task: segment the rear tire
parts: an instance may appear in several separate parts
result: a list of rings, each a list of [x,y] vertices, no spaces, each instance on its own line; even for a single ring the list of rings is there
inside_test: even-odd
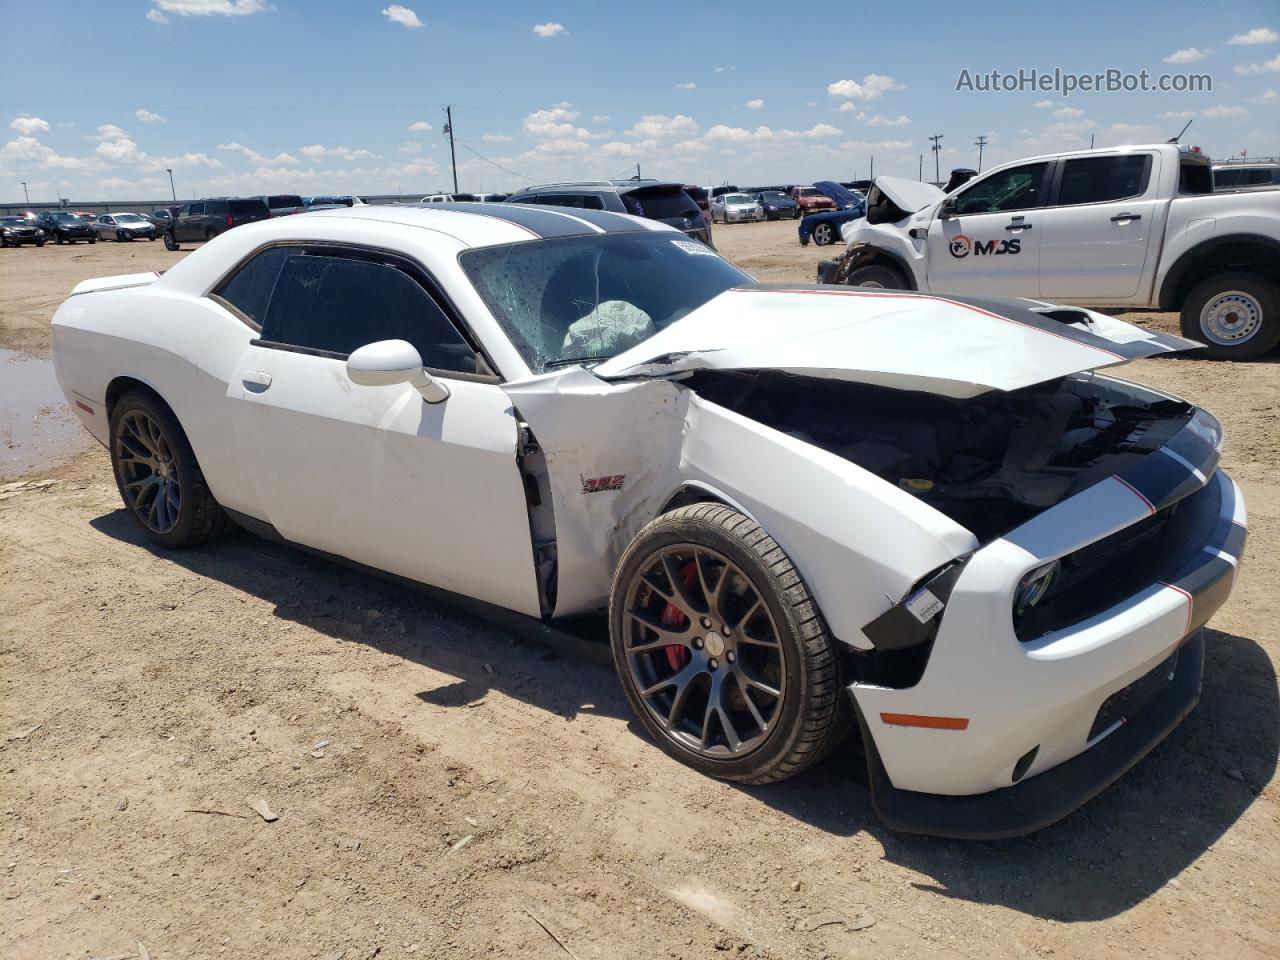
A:
[[[845,281],[847,285],[872,289],[899,290],[909,289],[903,277],[892,268],[874,264],[856,268],[850,274]]]
[[[700,503],[670,511],[644,527],[624,552],[614,577],[610,597],[610,637],[615,664],[628,701],[643,726],[664,752],[703,774],[743,783],[764,784],[792,777],[832,751],[849,731],[852,710],[842,686],[842,672],[836,649],[807,586],[782,549],[756,522],[722,503]],[[663,571],[677,571],[681,588]],[[636,648],[648,644],[656,649],[637,653]]]
[[[110,414],[110,453],[117,486],[129,514],[147,538],[166,548],[184,548],[201,544],[221,534],[231,523],[209,490],[191,446],[173,412],[152,393],[132,390],[117,400]]]
[[[1247,361],[1261,357],[1280,343],[1280,285],[1258,274],[1237,270],[1213,276],[1194,287],[1184,300],[1180,320],[1181,332],[1186,337],[1205,344],[1208,356],[1215,359]]]

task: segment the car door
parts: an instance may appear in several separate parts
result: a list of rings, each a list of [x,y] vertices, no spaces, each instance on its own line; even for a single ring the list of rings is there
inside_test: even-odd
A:
[[[238,447],[251,468],[249,500],[260,504],[266,520],[286,539],[408,578],[535,616],[541,614],[523,476],[517,462],[518,426],[511,403],[438,291],[420,268],[384,254],[345,248],[270,247],[247,262],[215,295],[261,326],[261,337],[250,342],[229,388]],[[417,347],[429,371],[450,388],[448,400],[430,405],[408,384],[357,386],[346,376],[345,359],[356,347],[386,339],[406,339]]]
[[[1159,196],[1161,156],[1154,152],[1129,152],[1110,155],[1064,158],[1059,164],[1050,206],[1040,215],[1047,228],[1040,244],[1040,296],[1085,302],[1125,300],[1138,295],[1148,258],[1149,241],[1156,217],[1163,219],[1165,205]],[[1155,226],[1163,233],[1163,222]]]
[[[1029,297],[1039,296],[1039,260],[1044,224],[1040,217],[1050,183],[1051,161],[1041,161],[998,170],[968,185],[940,204],[928,231],[927,277],[930,291]]]
[[[98,219],[94,226],[95,232],[100,239],[106,239],[114,236],[114,219],[108,215],[104,215]]]

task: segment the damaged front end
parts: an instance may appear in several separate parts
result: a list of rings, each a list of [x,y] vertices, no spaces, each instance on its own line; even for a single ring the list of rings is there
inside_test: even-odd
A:
[[[1007,393],[991,393],[968,399],[952,399],[934,394],[764,372],[740,373],[703,371],[685,383],[703,397],[852,462],[926,503],[973,532],[982,545],[1069,497],[1159,449],[1191,419],[1193,407],[1176,399],[1137,396],[1121,382],[1094,375],[1077,375]]]

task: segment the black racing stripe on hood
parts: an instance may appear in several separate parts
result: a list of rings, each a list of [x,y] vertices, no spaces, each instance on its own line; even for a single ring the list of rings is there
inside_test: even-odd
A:
[[[544,239],[573,237],[598,233],[586,223],[574,219],[576,212],[560,212],[544,207],[515,204],[459,203],[430,204],[432,209],[450,210],[484,216],[518,225]]]
[[[1158,511],[1197,491],[1214,475],[1220,456],[1214,441],[1219,429],[1216,420],[1203,411],[1197,410],[1192,420],[1163,446],[1116,476],[1148,501],[1154,510]]]
[[[1179,337],[1153,332],[1150,338],[1126,343],[1119,343],[1097,335],[1077,325],[1061,321],[1037,311],[1045,309],[1053,309],[1058,306],[1050,303],[1042,307],[1038,303],[1018,298],[994,297],[979,297],[943,294],[941,298],[977,307],[1026,325],[1075,340],[1083,344],[1107,351],[1128,359],[1137,359],[1162,353],[1193,349],[1200,345]],[[1080,307],[1060,306],[1063,311],[1079,311]]]

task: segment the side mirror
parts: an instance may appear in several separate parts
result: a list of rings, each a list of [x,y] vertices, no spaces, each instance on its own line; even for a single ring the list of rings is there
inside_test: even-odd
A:
[[[938,215],[940,219],[950,219],[955,217],[955,197],[946,197],[940,206]]]
[[[406,382],[417,389],[425,401],[433,404],[442,402],[450,396],[448,387],[425,371],[420,354],[413,345],[403,340],[383,340],[360,347],[349,356],[346,365],[347,375],[353,383],[368,386],[384,386]]]

